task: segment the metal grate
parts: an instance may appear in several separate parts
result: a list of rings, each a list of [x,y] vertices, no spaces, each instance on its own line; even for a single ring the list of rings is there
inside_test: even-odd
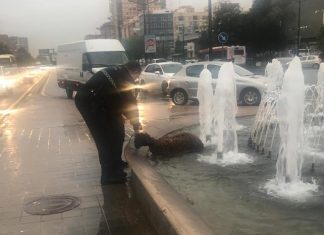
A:
[[[63,195],[58,195],[54,196],[46,196],[37,198],[30,201],[24,205],[24,211],[29,214],[36,215],[43,215],[56,214],[68,211],[73,209],[77,207],[81,204],[81,202],[79,198],[73,196]]]

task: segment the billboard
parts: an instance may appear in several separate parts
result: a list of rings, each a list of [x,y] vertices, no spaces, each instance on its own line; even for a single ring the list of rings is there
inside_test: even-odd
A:
[[[156,39],[155,35],[146,35],[144,41],[145,39],[145,53],[156,53]]]

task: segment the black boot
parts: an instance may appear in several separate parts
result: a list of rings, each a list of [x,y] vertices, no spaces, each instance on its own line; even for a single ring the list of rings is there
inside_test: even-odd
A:
[[[127,180],[127,175],[123,170],[122,168],[114,169],[104,168],[102,169],[101,180],[101,185],[119,184],[125,183]]]

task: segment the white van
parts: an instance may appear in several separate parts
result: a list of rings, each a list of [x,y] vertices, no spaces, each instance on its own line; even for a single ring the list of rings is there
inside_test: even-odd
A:
[[[73,91],[77,91],[81,84],[86,83],[93,74],[110,65],[118,65],[128,63],[128,58],[124,48],[118,40],[112,39],[96,39],[92,40],[87,40],[65,44],[58,46],[57,55],[57,76],[58,86],[66,90],[67,97],[72,99]]]

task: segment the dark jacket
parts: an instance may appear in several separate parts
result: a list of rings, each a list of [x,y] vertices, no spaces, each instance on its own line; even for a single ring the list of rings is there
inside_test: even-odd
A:
[[[139,115],[137,106],[137,102],[133,92],[135,84],[130,74],[126,68],[122,66],[111,66],[107,68],[100,71],[95,74],[87,81],[85,85],[81,87],[78,93],[88,94],[92,101],[93,111],[101,111],[107,119],[116,118],[121,118],[124,116],[129,119],[132,125],[139,123]]]

